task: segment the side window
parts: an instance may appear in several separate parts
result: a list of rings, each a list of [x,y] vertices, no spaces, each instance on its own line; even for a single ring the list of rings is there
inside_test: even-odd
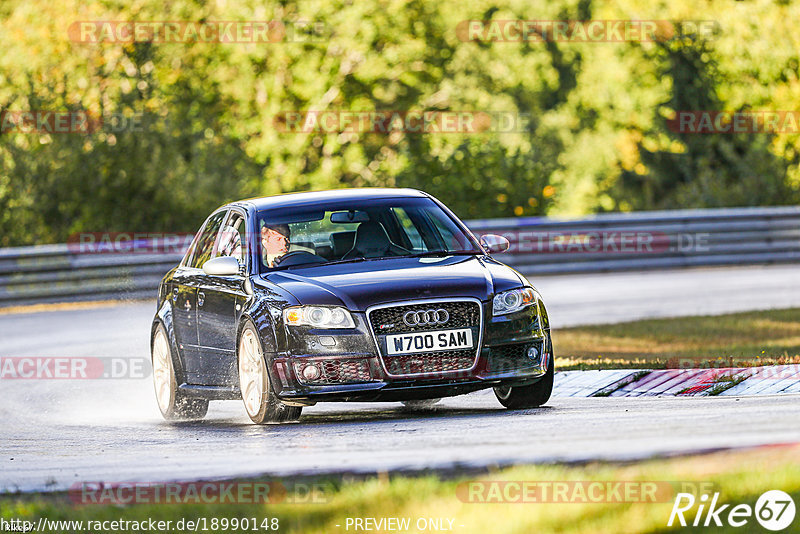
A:
[[[231,256],[236,257],[240,264],[244,264],[246,259],[246,244],[243,239],[245,220],[243,216],[236,212],[232,212],[230,218],[222,228],[217,246],[217,251],[214,256]]]
[[[450,220],[446,220],[435,217],[430,217],[438,233],[440,238],[447,248],[451,250],[467,249],[469,246],[465,236],[456,237],[457,229]]]
[[[202,227],[195,235],[182,260],[180,264],[183,267],[190,266],[193,258],[196,247],[201,235]]]
[[[412,221],[409,216],[403,208],[392,208],[392,210],[412,246],[413,250],[420,251],[426,251],[426,247],[420,234],[417,228]]]
[[[223,220],[226,214],[226,211],[221,211],[210,218],[204,228],[199,238],[195,247],[194,255],[191,262],[191,267],[198,268],[202,268],[203,264],[211,258],[215,241]]]
[[[432,222],[433,222],[439,233],[444,242],[453,242],[454,238],[452,232],[447,228],[443,226],[441,222],[437,219],[433,218]]]

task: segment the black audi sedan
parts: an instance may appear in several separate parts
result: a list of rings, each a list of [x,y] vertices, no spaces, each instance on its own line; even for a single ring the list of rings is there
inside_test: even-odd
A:
[[[498,235],[475,236],[443,203],[418,190],[370,188],[288,194],[233,202],[213,212],[198,231],[180,264],[166,274],[159,286],[156,314],[150,332],[156,399],[165,419],[202,419],[211,400],[242,399],[250,419],[258,424],[299,419],[302,407],[325,401],[398,401],[410,406],[427,406],[442,398],[492,387],[501,405],[513,409],[537,407],[549,399],[553,383],[553,355],[548,316],[540,295],[524,277],[492,256],[508,249],[509,241]]]

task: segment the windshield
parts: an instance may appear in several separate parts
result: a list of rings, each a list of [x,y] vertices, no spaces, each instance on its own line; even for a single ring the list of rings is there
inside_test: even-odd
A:
[[[260,240],[260,271],[296,266],[306,266],[337,262],[361,261],[397,257],[462,254],[480,254],[480,250],[469,236],[433,201],[427,198],[389,198],[385,199],[369,199],[319,205],[263,210],[258,213],[258,228]]]

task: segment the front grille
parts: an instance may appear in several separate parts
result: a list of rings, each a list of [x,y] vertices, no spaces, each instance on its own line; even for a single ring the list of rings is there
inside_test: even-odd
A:
[[[338,384],[349,383],[368,382],[372,380],[367,359],[360,359],[324,359],[308,360],[294,363],[296,374],[299,380],[305,383],[318,385],[327,384]],[[311,380],[306,380],[303,376],[302,372],[305,367],[312,364],[317,366],[320,371],[320,375],[317,379]]]
[[[377,309],[370,312],[370,322],[376,335],[397,334],[478,326],[480,321],[480,308],[477,302],[460,301],[456,302],[437,302],[403,305]],[[441,308],[449,313],[449,319],[446,323],[421,326],[409,326],[403,322],[403,317],[408,311],[420,312],[428,310],[436,310]]]
[[[529,343],[499,346],[490,348],[488,370],[493,373],[507,372],[532,367],[538,364],[541,354],[541,342],[533,343]],[[539,353],[537,359],[533,360],[527,356],[527,352],[531,345],[535,347]]]
[[[475,360],[475,349],[463,350],[445,351],[430,353],[424,353],[383,357],[388,373],[396,375],[404,375],[443,372],[464,370],[471,368]]]
[[[470,301],[434,301],[430,302],[405,304],[371,310],[368,314],[369,322],[378,341],[380,355],[387,371],[391,375],[404,376],[431,373],[463,371],[471,369],[476,362],[481,336],[481,308],[478,302]],[[458,328],[472,328],[473,348],[447,351],[440,351],[393,355],[387,355],[385,351],[385,335],[402,334],[441,330],[449,330]],[[407,312],[421,312],[440,309],[447,311],[449,318],[445,323],[438,324],[408,326],[402,319]]]

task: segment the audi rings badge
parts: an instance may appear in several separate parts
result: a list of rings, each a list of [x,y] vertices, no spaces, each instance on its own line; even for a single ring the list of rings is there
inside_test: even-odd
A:
[[[446,323],[449,319],[449,313],[444,309],[440,308],[438,309],[432,309],[421,311],[409,311],[403,315],[403,320],[406,325],[411,326],[441,325]]]

